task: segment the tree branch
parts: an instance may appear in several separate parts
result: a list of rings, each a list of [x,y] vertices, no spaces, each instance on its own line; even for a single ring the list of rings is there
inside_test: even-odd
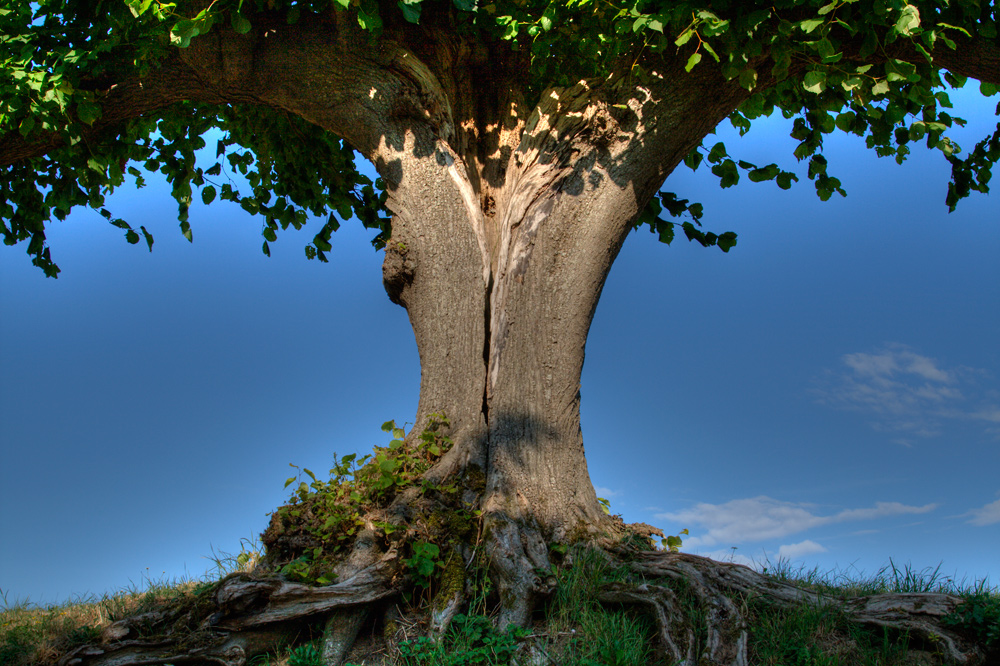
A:
[[[206,86],[193,70],[176,58],[169,58],[144,77],[133,76],[112,84],[96,96],[102,107],[102,115],[90,126],[81,125],[80,139],[89,143],[99,142],[103,137],[117,133],[126,122],[179,102],[188,101],[211,103],[223,103],[232,99]],[[12,130],[0,138],[0,166],[7,166],[20,161],[47,154],[66,145],[68,140],[65,133],[54,131],[33,133],[25,137]]]
[[[958,75],[1000,85],[1000,44],[994,41],[981,38],[958,37],[952,40],[957,44],[954,50],[944,45],[939,45],[932,53],[934,65]],[[899,59],[916,63],[925,61],[924,56],[916,51],[909,42],[900,42],[901,50],[896,55]]]

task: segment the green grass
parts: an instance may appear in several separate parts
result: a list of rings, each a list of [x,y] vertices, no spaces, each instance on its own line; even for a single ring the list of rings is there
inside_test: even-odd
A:
[[[7,666],[45,666],[55,663],[61,655],[81,645],[99,640],[103,629],[117,620],[154,610],[182,596],[194,593],[199,584],[192,580],[177,581],[146,581],[142,590],[135,586],[114,593],[74,600],[64,603],[39,607],[26,601],[10,601],[0,590],[0,664]]]
[[[214,571],[200,581],[191,578],[168,580],[144,579],[140,585],[134,584],[113,593],[75,599],[64,603],[39,606],[27,600],[10,599],[8,594],[0,589],[0,663],[4,666],[48,666],[55,663],[61,655],[83,644],[99,641],[103,629],[118,620],[159,609],[182,598],[194,595],[209,584],[235,571],[244,570],[256,564],[260,548],[256,540],[243,540],[240,554],[214,553],[208,558],[215,564]]]
[[[848,621],[844,614],[835,609],[804,606],[789,612],[755,605],[751,599],[748,607],[752,634],[750,639],[751,662],[765,666],[888,666],[918,663],[939,663],[939,653],[934,645],[920,644],[904,632],[863,629]],[[945,593],[960,596],[972,603],[978,602],[987,612],[967,618],[957,616],[952,624],[991,649],[1000,648],[1000,639],[993,645],[988,640],[988,634],[1000,632],[1000,589],[989,586],[986,580],[970,583],[942,575],[940,565],[932,569],[915,570],[908,565],[898,566],[890,560],[890,564],[871,575],[857,574],[853,576],[841,571],[821,572],[817,569],[792,568],[786,560],[765,566],[763,570],[776,579],[835,598],[848,599],[871,595],[895,593]]]

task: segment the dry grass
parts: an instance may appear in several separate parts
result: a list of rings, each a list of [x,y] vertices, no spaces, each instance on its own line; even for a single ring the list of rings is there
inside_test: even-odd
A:
[[[23,602],[7,603],[6,598],[0,614],[0,664],[7,666],[45,666],[55,663],[59,656],[79,645],[98,640],[103,630],[117,620],[156,609],[177,598],[193,594],[199,583],[192,580],[164,583],[150,583],[145,591],[130,589],[111,594],[54,605],[39,607]]]

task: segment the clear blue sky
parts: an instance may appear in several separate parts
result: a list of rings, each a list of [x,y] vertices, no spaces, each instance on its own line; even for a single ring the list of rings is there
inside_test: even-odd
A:
[[[941,155],[920,149],[903,167],[875,158],[856,138],[834,135],[825,152],[849,195],[821,203],[793,158],[785,123],[774,120],[738,140],[728,127],[719,131],[736,157],[798,169],[803,180],[788,193],[767,182],[720,190],[709,172],[678,169],[664,188],[705,204],[707,228],[739,232],[739,244],[728,256],[678,240],[668,248],[644,230],[629,237],[605,288],[589,339],[582,388],[583,430],[593,482],[625,519],[691,532],[684,550],[738,560],[788,557],[795,565],[871,573],[890,562],[973,580],[1000,574],[1000,198],[976,195],[950,216],[944,204],[948,167]],[[368,245],[370,233],[349,222],[335,236],[330,265],[305,261],[302,248],[314,232],[281,234],[269,260],[260,253],[259,221],[225,204],[192,208],[193,245],[178,232],[175,206],[160,183],[139,192],[124,187],[111,201],[113,212],[156,235],[152,254],[87,210],[51,227],[49,238],[63,277],[53,281],[31,266],[22,247],[0,247],[0,586],[11,601],[57,602],[156,579],[203,575],[213,551],[233,551],[266,526],[266,513],[282,503],[289,462],[326,471],[335,452],[365,451],[385,440],[378,427],[386,419],[413,420],[418,396],[419,362],[404,310],[389,303],[380,283],[381,256]],[[967,149],[995,127],[995,98],[959,107],[973,123],[952,135]]]

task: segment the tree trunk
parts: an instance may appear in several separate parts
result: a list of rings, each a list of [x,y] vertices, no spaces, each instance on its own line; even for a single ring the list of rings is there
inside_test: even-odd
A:
[[[525,623],[537,597],[550,591],[553,581],[540,578],[537,571],[549,569],[548,545],[597,537],[608,528],[588,475],[580,425],[580,381],[587,335],[607,274],[634,220],[665,176],[700,139],[700,123],[707,131],[729,110],[732,100],[718,97],[700,110],[692,127],[657,128],[642,118],[642,105],[650,101],[650,91],[639,89],[623,112],[614,112],[603,91],[582,82],[569,89],[550,91],[531,116],[505,134],[485,119],[486,132],[466,137],[464,154],[429,131],[408,131],[401,150],[388,149],[384,141],[374,161],[388,187],[393,230],[384,265],[384,282],[391,298],[408,309],[421,360],[421,393],[415,430],[419,432],[429,413],[445,411],[455,428],[457,445],[431,475],[441,477],[476,464],[486,475],[486,491],[481,499],[488,552],[504,603],[500,623]],[[479,158],[485,154],[493,158],[493,180]],[[676,96],[671,102],[678,107],[692,104],[690,97]]]

